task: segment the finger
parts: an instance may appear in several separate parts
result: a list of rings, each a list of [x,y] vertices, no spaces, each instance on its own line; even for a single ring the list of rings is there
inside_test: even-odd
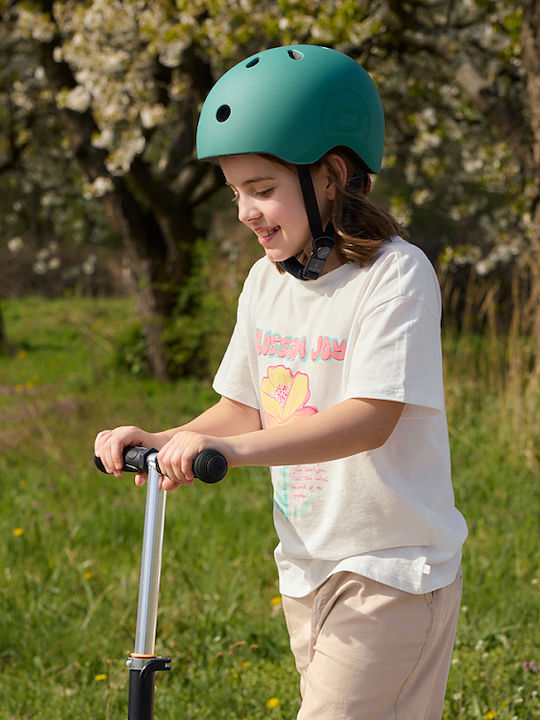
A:
[[[186,485],[192,485],[194,480],[183,479],[185,480],[174,480],[166,476],[163,480],[162,486],[165,491],[169,492],[174,490],[181,486]]]
[[[160,450],[157,457],[157,461],[162,473],[163,477],[167,479],[170,484],[175,485],[169,489],[173,489],[179,485],[184,479],[177,464],[174,462],[175,454],[172,448],[166,446],[165,450]]]
[[[134,479],[136,487],[143,487],[146,483],[148,478],[147,474],[141,473],[137,473],[139,474],[136,474]]]
[[[193,468],[193,462],[195,455],[189,452],[183,454],[181,462],[181,469],[183,474],[185,478],[188,482],[187,484],[192,484],[194,479]]]
[[[105,442],[110,435],[111,431],[109,430],[105,430],[97,434],[94,443],[94,451],[96,456],[101,458],[102,456],[104,446]]]
[[[106,430],[101,431],[96,435],[95,442],[95,446],[96,450],[110,435],[112,431],[108,429]]]

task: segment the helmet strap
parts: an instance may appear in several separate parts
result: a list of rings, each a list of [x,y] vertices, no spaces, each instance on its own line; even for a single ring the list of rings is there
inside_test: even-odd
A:
[[[308,259],[304,266],[295,256],[278,263],[283,269],[299,279],[305,281],[319,278],[325,264],[335,245],[333,224],[330,220],[323,231],[321,218],[309,166],[305,165],[296,165],[310,229],[312,236],[313,250]]]

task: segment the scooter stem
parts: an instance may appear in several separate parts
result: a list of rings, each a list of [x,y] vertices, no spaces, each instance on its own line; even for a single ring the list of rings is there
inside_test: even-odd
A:
[[[147,490],[140,579],[134,656],[150,656],[154,655],[162,551],[166,498],[166,492],[159,487],[160,477],[156,469],[156,452],[147,458],[148,472]]]
[[[155,657],[154,650],[156,633],[157,615],[166,497],[166,493],[160,487],[160,476],[156,466],[157,452],[152,452],[146,459],[148,474],[139,593],[135,645],[135,649],[127,664],[130,669],[128,720],[152,720],[154,700],[154,675],[156,671],[170,670],[170,658]]]

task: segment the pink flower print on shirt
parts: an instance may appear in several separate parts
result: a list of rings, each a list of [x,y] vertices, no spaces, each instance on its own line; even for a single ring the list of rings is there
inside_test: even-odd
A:
[[[299,372],[293,374],[288,367],[280,365],[268,367],[268,375],[263,378],[261,385],[261,400],[266,428],[287,424],[317,413],[317,408],[306,405],[310,397],[309,384],[309,379],[306,374]]]
[[[263,378],[261,385],[261,400],[266,428],[289,424],[318,413],[317,407],[307,405],[310,395],[308,375],[301,372],[292,373],[288,367],[280,365],[268,367],[268,375]],[[322,490],[328,479],[324,466],[318,465],[285,466],[281,467],[280,478],[274,483],[274,502],[279,509],[288,519],[303,517],[311,510],[314,493]]]

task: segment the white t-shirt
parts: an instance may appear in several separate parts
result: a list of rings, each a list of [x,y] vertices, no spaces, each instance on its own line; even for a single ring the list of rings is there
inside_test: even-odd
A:
[[[303,282],[288,274],[280,274],[266,257],[255,263],[247,278],[239,300],[237,322],[231,341],[215,378],[213,387],[219,394],[260,410],[263,428],[295,422],[349,398],[387,399],[407,404],[390,438],[381,448],[322,464],[271,467],[274,496],[274,521],[280,542],[275,551],[282,594],[298,597],[307,595],[333,573],[347,569],[411,593],[425,593],[453,582],[461,560],[461,548],[467,534],[466,523],[454,504],[445,410],[440,335],[441,294],[433,267],[420,249],[398,237],[384,245],[368,268],[347,263],[313,281]]]

